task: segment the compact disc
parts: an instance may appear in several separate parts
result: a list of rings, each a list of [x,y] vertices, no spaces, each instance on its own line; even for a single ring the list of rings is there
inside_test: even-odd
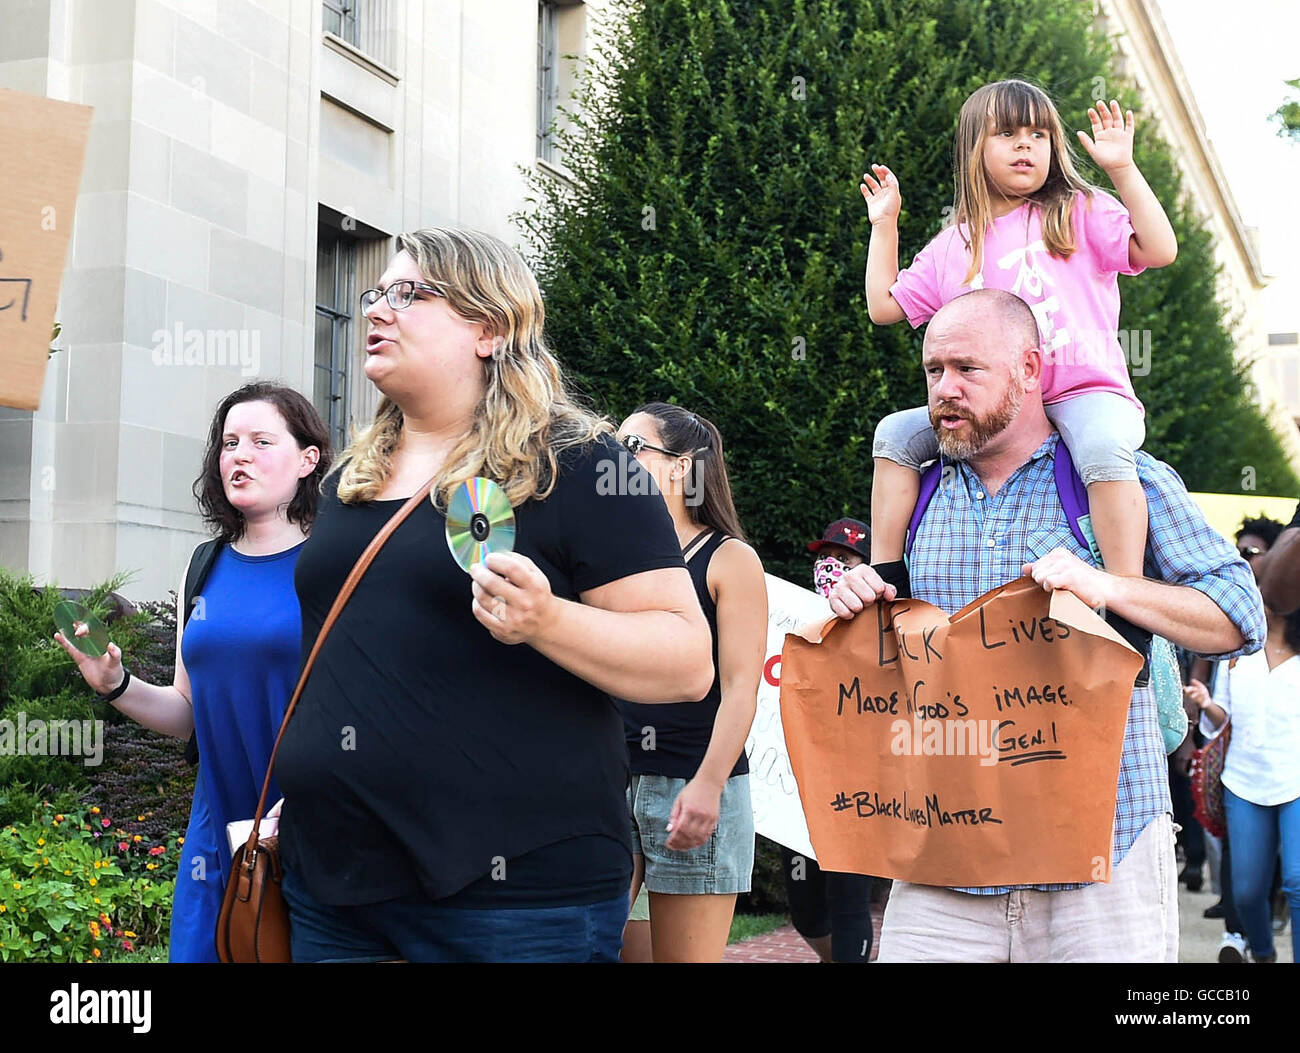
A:
[[[100,657],[107,653],[109,638],[108,630],[102,621],[87,608],[73,601],[63,600],[54,608],[54,616],[56,627],[66,640],[83,653],[92,657]],[[89,631],[85,635],[76,636],[76,626],[84,623]]]
[[[450,551],[461,567],[467,571],[472,564],[482,561],[490,552],[512,552],[516,531],[515,520],[509,500],[498,485],[486,477],[474,477],[453,490],[446,516],[446,536]]]

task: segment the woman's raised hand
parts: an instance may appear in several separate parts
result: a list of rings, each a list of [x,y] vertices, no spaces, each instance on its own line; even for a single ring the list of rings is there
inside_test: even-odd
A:
[[[121,685],[124,675],[121,650],[110,641],[105,655],[95,658],[83,653],[64,637],[61,632],[56,632],[54,638],[77,664],[78,668],[88,685],[99,694],[108,694]],[[79,637],[87,635],[88,629],[84,623],[78,623],[75,635]]]
[[[548,623],[555,600],[548,579],[532,560],[519,553],[490,553],[483,562],[471,565],[469,572],[472,579],[472,614],[498,641],[508,644],[531,642]]]
[[[1092,132],[1091,139],[1084,131],[1077,132],[1079,140],[1097,165],[1108,174],[1133,163],[1133,146],[1135,119],[1131,109],[1123,115],[1117,101],[1112,99],[1108,109],[1104,101],[1098,101],[1095,107],[1087,110]]]
[[[867,204],[869,219],[873,226],[883,221],[897,222],[901,209],[901,194],[897,178],[888,167],[881,165],[871,165],[872,172],[864,173],[860,190]]]

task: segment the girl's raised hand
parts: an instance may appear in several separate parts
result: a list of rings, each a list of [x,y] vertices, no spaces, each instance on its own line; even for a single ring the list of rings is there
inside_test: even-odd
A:
[[[874,226],[883,221],[897,221],[901,208],[901,195],[897,178],[888,167],[881,165],[871,165],[872,172],[864,173],[860,190],[867,204],[870,223]]]
[[[1108,108],[1103,100],[1087,111],[1091,125],[1092,137],[1081,131],[1077,132],[1080,141],[1095,163],[1108,174],[1133,164],[1133,142],[1135,123],[1133,112],[1129,110],[1122,114],[1118,102],[1112,99]]]

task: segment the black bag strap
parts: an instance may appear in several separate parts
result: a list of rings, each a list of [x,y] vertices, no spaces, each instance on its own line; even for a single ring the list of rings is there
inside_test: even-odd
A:
[[[186,626],[193,611],[194,603],[200,590],[203,586],[220,551],[221,543],[219,539],[212,539],[199,545],[193,553],[186,575],[184,586],[182,626]],[[185,761],[192,766],[197,765],[199,761],[199,755],[196,732],[193,732],[185,750]]]
[[[193,553],[187,572],[184,586],[183,607],[183,625],[187,625],[192,612],[195,599],[206,580],[220,550],[221,544],[220,539],[212,539],[199,545]]]

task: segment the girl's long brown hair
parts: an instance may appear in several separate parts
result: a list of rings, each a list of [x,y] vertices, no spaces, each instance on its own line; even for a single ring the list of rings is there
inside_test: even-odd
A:
[[[1033,84],[1014,79],[992,83],[979,88],[965,101],[959,114],[954,151],[955,193],[953,219],[970,253],[970,265],[964,281],[969,284],[981,270],[984,238],[993,218],[988,179],[983,162],[984,147],[992,117],[994,131],[1024,127],[1041,128],[1049,132],[1051,148],[1049,171],[1043,186],[1027,199],[1040,209],[1044,244],[1051,255],[1067,259],[1076,249],[1072,216],[1076,192],[1090,196],[1097,188],[1082,178],[1075,167],[1072,151],[1057,110],[1048,95]]]
[[[687,501],[687,512],[693,522],[744,541],[746,540],[735,506],[729,483],[721,435],[712,422],[677,405],[660,402],[652,402],[638,407],[633,413],[643,413],[655,418],[664,446],[675,453],[691,456],[691,466],[683,489],[687,495],[702,494],[702,501]]]

